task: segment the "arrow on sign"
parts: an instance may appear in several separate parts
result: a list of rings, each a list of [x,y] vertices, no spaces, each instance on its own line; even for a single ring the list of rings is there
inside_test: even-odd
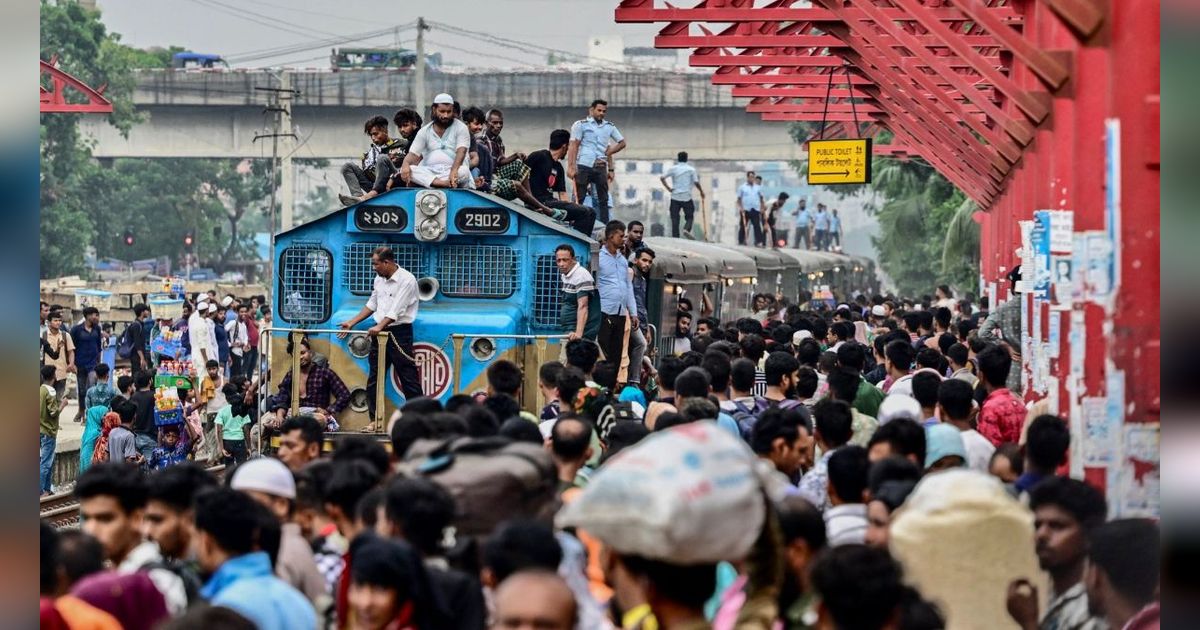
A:
[[[811,175],[820,176],[839,175],[844,177],[849,175],[849,170],[845,170],[840,172],[815,172]]]

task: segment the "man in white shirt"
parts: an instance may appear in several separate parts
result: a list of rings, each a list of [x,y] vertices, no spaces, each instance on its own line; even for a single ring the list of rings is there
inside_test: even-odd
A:
[[[210,325],[209,314],[210,303],[201,299],[197,304],[188,320],[188,335],[191,355],[197,375],[204,375],[208,360],[217,360],[217,351],[215,343],[211,343],[211,338],[209,332]]]
[[[938,387],[938,411],[943,422],[953,425],[960,431],[966,453],[967,467],[988,474],[990,461],[996,447],[973,428],[973,421],[979,407],[974,400],[971,385],[960,379],[946,379]]]
[[[470,133],[465,123],[456,119],[453,97],[442,92],[433,99],[433,120],[418,131],[401,167],[400,176],[407,183],[424,187],[445,188],[474,188],[467,155],[470,145]]]
[[[381,245],[372,252],[371,261],[376,275],[371,296],[362,310],[352,318],[339,324],[339,328],[348,331],[368,317],[372,317],[375,323],[367,332],[372,338],[368,362],[370,371],[367,383],[369,413],[373,425],[376,421],[376,389],[379,380],[378,367],[378,345],[374,338],[382,332],[387,332],[384,373],[390,365],[400,381],[403,395],[407,401],[424,396],[414,356],[412,325],[417,315],[419,302],[417,282],[413,274],[397,265],[393,249]],[[344,338],[347,333],[343,331],[338,338]]]
[[[688,163],[688,156],[687,152],[682,151],[677,154],[677,163],[661,177],[660,181],[670,194],[670,200],[669,212],[671,221],[672,237],[680,237],[679,218],[682,209],[685,222],[683,229],[686,233],[692,230],[695,207],[691,190],[694,185],[703,203],[705,195],[699,182],[697,170]],[[671,184],[666,181],[670,178]]]

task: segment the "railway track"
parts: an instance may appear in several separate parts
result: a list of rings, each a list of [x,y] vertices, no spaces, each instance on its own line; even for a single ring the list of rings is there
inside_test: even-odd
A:
[[[68,491],[40,498],[40,518],[48,523],[56,529],[77,529],[80,524],[80,509],[79,502],[72,491]],[[225,465],[217,465],[206,469],[220,479],[224,476]]]

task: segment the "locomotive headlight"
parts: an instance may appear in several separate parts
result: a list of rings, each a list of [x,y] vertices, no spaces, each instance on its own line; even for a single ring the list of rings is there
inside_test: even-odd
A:
[[[372,341],[366,334],[359,334],[351,337],[348,343],[348,348],[353,357],[364,358],[368,357],[371,347]]]
[[[479,361],[486,361],[492,358],[496,352],[496,346],[492,339],[485,337],[481,337],[474,340],[470,345],[470,351],[473,357]]]
[[[445,209],[446,201],[440,194],[430,191],[421,194],[416,203],[417,208],[423,215],[432,217]]]
[[[434,218],[427,218],[421,222],[418,228],[419,235],[422,240],[432,241],[437,240],[442,236],[445,231],[445,226]]]

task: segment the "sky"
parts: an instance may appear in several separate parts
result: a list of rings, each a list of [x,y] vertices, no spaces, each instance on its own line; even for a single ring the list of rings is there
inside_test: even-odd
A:
[[[107,28],[121,35],[124,44],[142,48],[176,45],[198,52],[219,54],[229,59],[233,67],[291,66],[296,67],[327,67],[331,47],[382,47],[396,44],[395,26],[405,27],[397,34],[401,47],[415,47],[415,21],[419,15],[433,24],[426,34],[428,52],[442,52],[444,62],[479,67],[510,67],[545,64],[547,48],[579,55],[586,54],[588,37],[621,35],[626,46],[649,46],[660,25],[615,23],[613,16],[619,0],[435,0],[431,2],[362,0],[299,2],[279,0],[96,0]],[[372,34],[371,38],[353,42],[333,43],[328,40]],[[396,17],[381,14],[380,7],[407,8],[405,12],[395,11]],[[487,34],[510,42],[488,41],[470,32]],[[542,48],[533,50],[521,44],[529,43]]]

